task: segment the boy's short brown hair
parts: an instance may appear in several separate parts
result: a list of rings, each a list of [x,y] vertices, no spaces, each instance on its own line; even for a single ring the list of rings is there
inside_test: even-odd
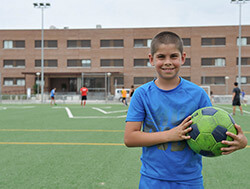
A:
[[[161,44],[175,44],[177,49],[179,50],[182,55],[183,51],[183,42],[181,38],[176,34],[172,32],[166,31],[164,31],[159,33],[152,39],[151,46],[151,55],[153,56],[156,52]]]

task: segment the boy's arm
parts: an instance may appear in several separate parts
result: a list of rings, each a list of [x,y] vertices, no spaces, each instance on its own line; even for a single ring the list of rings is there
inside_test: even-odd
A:
[[[172,141],[178,141],[191,138],[189,137],[191,136],[186,136],[186,133],[190,132],[192,128],[191,127],[187,128],[192,122],[191,120],[191,116],[188,116],[182,123],[176,127],[172,129],[166,131],[158,132],[154,132],[150,133],[141,131],[141,128],[142,122],[127,122],[126,124],[124,138],[124,142],[126,146],[131,147],[135,147],[152,146],[157,144],[164,143]]]
[[[226,134],[234,139],[233,141],[222,141],[222,143],[227,145],[230,147],[225,147],[220,149],[223,151],[222,154],[225,155],[229,154],[237,150],[242,149],[246,147],[248,141],[241,128],[239,125],[235,124],[235,128],[237,129],[238,134],[236,135],[230,132],[227,132]]]
[[[232,99],[233,100],[235,96],[235,94],[237,93],[233,92]]]

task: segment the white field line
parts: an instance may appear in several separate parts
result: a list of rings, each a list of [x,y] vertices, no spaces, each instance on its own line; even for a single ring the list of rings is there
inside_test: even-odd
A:
[[[232,110],[232,108],[226,107],[219,105],[215,105],[215,106],[225,109]],[[244,113],[249,114],[250,114],[250,112],[249,112],[245,110],[243,110]],[[240,111],[239,108],[236,107],[236,111]]]
[[[65,107],[65,109],[69,118],[78,119],[97,119],[101,118],[108,119],[106,118],[111,119],[116,118],[114,119],[121,118],[125,118],[126,116],[127,115],[115,116],[73,116],[73,115],[69,108],[67,107]],[[106,115],[107,114],[121,112],[126,112],[126,110],[120,111],[107,112],[101,109],[97,108],[98,109],[94,108],[92,108],[97,110],[100,111]]]
[[[74,118],[74,117],[69,108],[67,107],[65,107],[65,109],[67,113],[69,118]]]
[[[91,109],[94,109],[103,113],[103,114],[107,114],[109,113],[99,108],[94,107]]]
[[[128,110],[123,110],[113,111],[107,112],[99,108],[94,107],[91,109],[94,109],[101,112],[105,114],[109,114],[122,112],[126,112]]]
[[[34,106],[11,106],[9,107],[0,107],[0,110],[13,109],[27,109],[36,107]]]

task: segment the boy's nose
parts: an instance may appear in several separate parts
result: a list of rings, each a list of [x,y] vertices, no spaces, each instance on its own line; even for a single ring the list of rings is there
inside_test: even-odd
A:
[[[166,58],[164,62],[164,65],[171,65],[172,63],[170,59],[168,58]]]

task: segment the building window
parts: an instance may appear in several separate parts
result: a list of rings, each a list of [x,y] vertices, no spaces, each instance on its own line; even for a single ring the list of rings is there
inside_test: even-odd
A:
[[[123,59],[101,59],[101,67],[123,67]]]
[[[91,46],[91,41],[89,40],[67,40],[67,47],[70,48],[90,48]]]
[[[150,48],[152,39],[134,39],[134,47],[139,48],[145,47]]]
[[[57,48],[57,40],[44,40],[44,48]],[[35,40],[35,48],[41,48],[41,40]]]
[[[225,58],[202,58],[201,61],[201,65],[204,66],[211,66],[220,67],[224,67],[225,65]]]
[[[250,76],[241,76],[241,84],[250,84]],[[239,79],[237,75],[236,80],[239,84]]]
[[[4,63],[4,68],[25,68],[25,60],[5,60],[3,61]]]
[[[100,42],[100,46],[103,47],[123,47],[124,46],[123,41],[124,40],[101,40]]]
[[[201,84],[204,85],[220,85],[225,84],[225,77],[223,76],[213,77],[203,76],[201,79]]]
[[[226,45],[226,39],[224,38],[202,38],[201,45],[204,46],[222,46]]]
[[[183,45],[186,46],[191,46],[191,39],[189,38],[182,38],[183,42]]]
[[[191,65],[191,59],[190,58],[186,58],[184,64],[182,66],[186,67],[190,67]]]
[[[25,79],[23,78],[4,78],[4,85],[7,86],[25,86]]]
[[[25,79],[16,79],[16,85],[19,86],[25,86]]]
[[[67,67],[91,67],[91,60],[89,59],[81,59],[83,60],[79,59],[68,59],[67,62]]]
[[[114,77],[114,85],[124,85],[124,77]]]
[[[250,64],[250,57],[243,57],[245,58],[241,58],[241,65],[249,66]],[[238,59],[237,57],[236,64],[237,66],[238,64]]]
[[[52,59],[50,60],[44,60],[44,67],[57,67],[58,65],[57,60],[56,59]],[[35,67],[41,67],[41,60],[35,60]]]
[[[250,45],[250,37],[242,37],[241,40],[241,46],[245,46]],[[237,38],[237,46],[239,46],[239,38]]]
[[[4,49],[21,48],[25,48],[25,41],[23,40],[5,40],[4,43]]]
[[[153,80],[155,78],[153,77],[134,77],[134,85],[141,85]]]
[[[152,67],[152,66],[149,61],[149,59],[134,59],[134,67]]]

